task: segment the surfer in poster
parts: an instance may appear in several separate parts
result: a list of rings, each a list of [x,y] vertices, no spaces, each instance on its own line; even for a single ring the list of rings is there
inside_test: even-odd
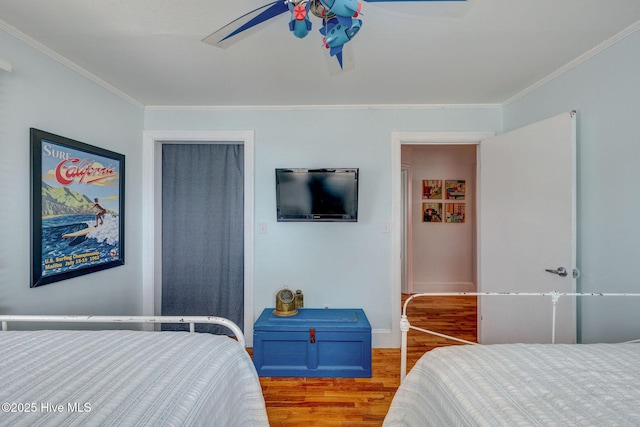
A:
[[[98,198],[95,198],[94,201],[95,202],[92,207],[92,208],[96,208],[100,211],[96,214],[96,222],[95,227],[98,227],[98,221],[100,221],[101,226],[104,222],[103,217],[106,212],[107,212],[99,203],[99,202]]]

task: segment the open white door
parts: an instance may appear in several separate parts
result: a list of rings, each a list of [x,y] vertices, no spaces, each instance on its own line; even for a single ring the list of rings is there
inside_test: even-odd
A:
[[[576,153],[575,112],[569,112],[483,141],[479,145],[479,292],[575,292],[576,281],[572,274],[576,266]],[[479,300],[478,340],[482,343],[529,342],[551,342],[552,306],[550,297],[481,296]],[[576,339],[576,320],[575,297],[563,297],[558,301],[557,314],[556,342],[574,343]],[[568,274],[564,277],[544,270],[557,270],[559,266],[566,268]]]

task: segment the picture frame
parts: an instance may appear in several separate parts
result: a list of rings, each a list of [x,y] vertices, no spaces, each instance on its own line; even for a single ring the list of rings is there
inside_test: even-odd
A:
[[[422,181],[422,199],[442,199],[442,180],[436,179],[426,179]]]
[[[445,222],[450,223],[464,223],[466,215],[466,208],[465,203],[445,203]]]
[[[422,203],[422,222],[426,222],[435,223],[435,222],[442,223],[442,212],[443,204],[441,203],[425,202],[427,203]]]
[[[31,276],[30,287],[36,287],[118,266],[124,265],[125,156],[121,154],[40,130],[30,128],[31,180]]]
[[[465,180],[445,180],[445,198],[448,200],[465,200],[466,185]]]

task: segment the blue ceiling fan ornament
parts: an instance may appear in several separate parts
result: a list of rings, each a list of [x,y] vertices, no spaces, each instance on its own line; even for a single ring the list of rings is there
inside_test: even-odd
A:
[[[323,42],[324,40],[325,47],[329,49],[330,56],[336,56],[337,59],[341,68],[343,67],[342,54],[343,46],[353,38],[357,34],[363,22],[359,19],[356,19],[340,17],[334,17],[326,21],[326,26],[319,30],[324,37]]]
[[[291,16],[289,23],[289,29],[297,38],[303,38],[312,30],[312,24],[309,18],[309,15],[311,3],[309,1],[303,2],[305,4],[294,4],[294,2],[289,1],[287,3]]]
[[[343,64],[342,57],[342,49],[345,44],[352,40],[362,27],[362,19],[355,19],[360,16],[361,6],[360,0],[278,0],[260,7],[240,17],[203,39],[204,42],[220,47],[226,47],[233,42],[240,39],[241,35],[248,35],[247,30],[253,29],[259,25],[286,12],[290,12],[289,29],[297,38],[305,38],[312,28],[310,13],[321,19],[323,24],[319,31],[324,37],[323,41],[331,56],[335,56],[341,68]],[[425,1],[467,1],[465,0],[363,0],[369,2]]]
[[[361,6],[358,0],[319,0],[328,12],[329,14],[333,14],[338,16],[347,17],[355,17],[360,12]]]

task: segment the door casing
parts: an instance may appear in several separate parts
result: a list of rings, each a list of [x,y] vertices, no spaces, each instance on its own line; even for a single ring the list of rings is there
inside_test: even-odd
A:
[[[412,223],[411,219],[412,205],[412,182],[411,165],[407,164],[402,164],[401,172],[402,198],[401,230],[401,257],[402,261],[401,274],[401,287],[402,293],[413,293],[412,250]]]
[[[161,157],[161,149],[163,143],[180,144],[240,144],[244,146],[244,332],[247,347],[253,347],[253,317],[254,260],[253,256],[254,228],[254,131],[172,130],[150,130],[143,132],[142,191],[143,210],[142,215],[142,252],[142,288],[143,315],[152,316],[159,313],[162,277],[161,254],[162,223],[161,210],[161,180],[162,176]]]
[[[399,347],[401,342],[400,325],[401,310],[397,309],[401,304],[401,286],[402,264],[401,254],[402,246],[402,214],[401,149],[402,145],[478,145],[483,140],[495,136],[495,132],[480,131],[474,132],[432,132],[427,131],[423,132],[392,132],[391,162],[392,196],[392,211],[391,215],[392,233],[391,300],[392,307],[391,314],[391,328],[390,347]]]

